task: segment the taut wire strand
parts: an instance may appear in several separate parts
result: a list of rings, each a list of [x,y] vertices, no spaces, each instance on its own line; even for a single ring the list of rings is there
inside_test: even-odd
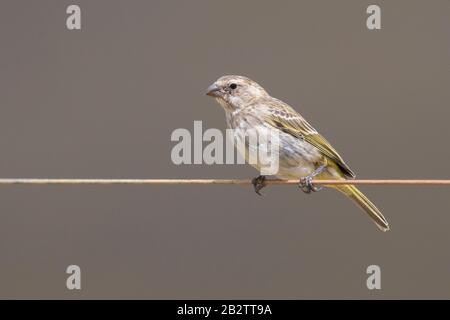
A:
[[[248,179],[58,179],[36,178],[0,178],[0,185],[90,185],[179,185],[208,185],[212,184],[229,185],[251,185],[252,181]],[[318,185],[340,185],[344,184],[349,185],[412,185],[429,186],[450,185],[450,180],[438,179],[412,179],[408,180],[396,179],[370,179],[368,180],[313,180],[312,183]],[[287,185],[298,184],[300,180],[290,180],[268,179],[264,182],[268,185]]]

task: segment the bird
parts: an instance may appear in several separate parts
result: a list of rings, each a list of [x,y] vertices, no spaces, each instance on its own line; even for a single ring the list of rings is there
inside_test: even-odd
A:
[[[236,75],[226,75],[221,77],[208,87],[206,95],[213,97],[225,111],[227,128],[233,130],[239,139],[245,139],[241,135],[249,129],[262,130],[275,130],[279,138],[278,160],[279,164],[278,171],[273,175],[280,179],[298,179],[300,189],[306,193],[316,192],[322,189],[312,183],[313,179],[322,180],[332,179],[343,180],[353,179],[356,175],[327,140],[293,108],[285,102],[273,97],[259,84],[247,77]],[[324,186],[337,190],[349,198],[368,214],[368,215],[382,231],[388,231],[390,227],[386,219],[380,211],[358,188],[350,184]],[[267,179],[266,175],[259,175],[251,180],[256,193],[261,195],[260,190],[267,185]],[[253,141],[245,140],[238,151],[245,156],[248,163],[248,153],[258,148]],[[259,171],[261,168],[261,163],[258,161],[249,163]]]

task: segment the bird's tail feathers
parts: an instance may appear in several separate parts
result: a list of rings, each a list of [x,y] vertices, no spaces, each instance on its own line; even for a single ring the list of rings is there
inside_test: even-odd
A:
[[[389,225],[386,219],[374,204],[359,190],[353,185],[337,185],[333,187],[351,199],[370,216],[375,223],[379,228],[381,230],[385,232],[390,230]]]

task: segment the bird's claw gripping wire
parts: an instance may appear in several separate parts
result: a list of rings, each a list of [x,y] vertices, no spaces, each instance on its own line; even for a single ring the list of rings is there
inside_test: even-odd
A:
[[[305,193],[309,194],[312,192],[316,192],[322,190],[322,187],[320,187],[314,186],[312,182],[313,178],[311,175],[309,176],[308,176],[300,178],[299,184],[299,188]]]
[[[266,186],[265,180],[266,182],[266,177],[262,175],[258,175],[260,176],[253,178],[251,182],[254,187],[255,192],[259,195],[262,196],[262,195],[260,192],[260,190]]]
[[[305,177],[300,178],[299,184],[298,185],[301,190],[306,193],[309,194],[312,192],[316,192],[322,190],[323,188],[324,187],[320,187],[314,186],[312,182],[313,178],[323,172],[326,167],[326,165],[322,165],[316,169],[312,174]]]

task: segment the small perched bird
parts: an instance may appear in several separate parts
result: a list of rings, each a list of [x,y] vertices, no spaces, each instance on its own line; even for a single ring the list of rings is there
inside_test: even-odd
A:
[[[259,84],[244,76],[228,75],[220,78],[207,88],[207,95],[215,98],[225,111],[227,126],[231,129],[237,129],[276,130],[279,137],[279,170],[275,175],[282,179],[299,179],[299,185],[304,192],[318,191],[321,189],[311,183],[313,179],[350,179],[355,177],[354,173],[328,141],[317,132],[300,114],[287,104],[269,95]],[[360,191],[353,185],[329,185],[329,187],[336,189],[351,199],[365,211],[382,231],[389,231],[388,222],[374,204]],[[266,177],[261,175],[251,180],[256,191],[259,195],[261,190],[265,185]],[[249,149],[254,149],[258,147],[246,142],[240,152],[248,154]],[[260,163],[251,164],[260,171]]]

